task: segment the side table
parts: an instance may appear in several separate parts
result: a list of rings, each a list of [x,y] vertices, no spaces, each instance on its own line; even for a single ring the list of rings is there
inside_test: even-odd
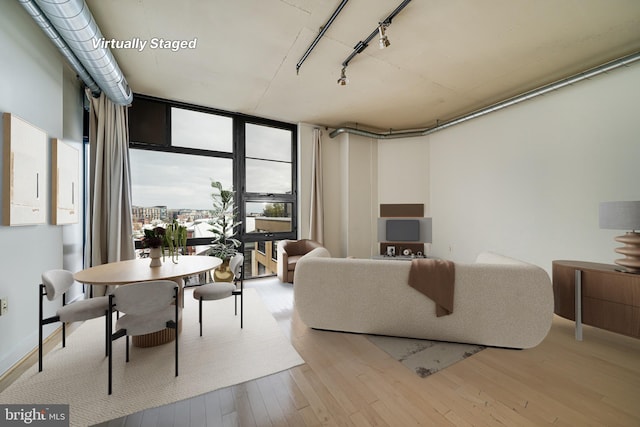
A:
[[[582,340],[582,323],[640,339],[640,275],[618,271],[619,267],[613,265],[576,261],[557,260],[552,262],[552,268],[554,299],[554,311],[557,315],[576,322],[576,330],[575,335],[577,340]]]

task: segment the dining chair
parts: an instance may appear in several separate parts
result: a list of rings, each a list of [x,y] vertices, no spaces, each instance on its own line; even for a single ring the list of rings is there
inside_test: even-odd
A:
[[[233,256],[229,262],[229,267],[233,274],[233,283],[221,282],[216,282],[196,287],[193,292],[193,297],[199,301],[199,313],[200,335],[201,337],[203,324],[202,313],[203,301],[218,300],[233,296],[235,297],[235,315],[238,315],[238,295],[240,298],[240,325],[243,329],[243,274],[244,254],[238,253]]]
[[[110,338],[108,342],[108,394],[112,395],[112,376],[113,342],[122,337],[126,337],[126,362],[129,362],[129,337],[157,332],[168,328],[175,330],[175,376],[178,377],[178,327],[179,315],[178,286],[175,282],[167,280],[157,280],[130,284],[119,286],[109,297],[109,304],[111,309],[123,314],[116,321],[116,331],[109,334]],[[108,316],[108,331],[113,331],[112,316]]]
[[[107,321],[107,315],[109,308],[109,300],[107,296],[98,297],[78,300],[68,303],[66,300],[66,293],[75,282],[71,272],[63,269],[54,269],[43,272],[41,276],[42,282],[39,286],[39,325],[38,360],[39,373],[43,368],[43,325],[50,324],[56,322],[62,322],[62,347],[66,347],[66,323],[70,322],[83,321],[105,316],[105,356],[107,355],[108,349],[108,337],[109,333]],[[44,299],[45,295],[50,302],[62,297],[62,306],[58,308],[55,315],[44,319]]]

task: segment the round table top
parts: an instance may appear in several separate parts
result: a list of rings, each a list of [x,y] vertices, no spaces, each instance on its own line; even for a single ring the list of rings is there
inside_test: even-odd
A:
[[[180,256],[177,263],[172,262],[170,258],[166,256],[162,266],[150,268],[150,258],[145,258],[109,263],[85,269],[74,274],[74,279],[79,282],[91,284],[106,285],[122,284],[156,280],[170,280],[196,274],[214,269],[222,263],[221,259],[211,256]]]

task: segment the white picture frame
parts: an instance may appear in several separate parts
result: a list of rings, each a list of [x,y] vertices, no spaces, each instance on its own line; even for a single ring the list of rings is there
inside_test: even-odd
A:
[[[45,132],[22,119],[10,113],[3,113],[3,197],[2,224],[10,226],[45,224],[48,204],[47,143],[47,136]]]
[[[68,144],[56,138],[52,138],[51,142],[52,146],[52,172],[51,176],[52,188],[52,224],[57,225],[61,225],[78,223],[79,219],[79,151]]]

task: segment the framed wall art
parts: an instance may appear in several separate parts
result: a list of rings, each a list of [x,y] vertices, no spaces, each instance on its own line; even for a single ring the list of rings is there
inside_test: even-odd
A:
[[[79,176],[79,151],[63,141],[53,138],[52,145],[52,223],[56,225],[60,225],[77,223],[79,218],[78,214]]]
[[[48,207],[47,164],[47,136],[45,132],[16,116],[10,113],[3,113],[3,209],[2,221],[3,225],[21,225],[44,224],[46,220],[46,212]]]

